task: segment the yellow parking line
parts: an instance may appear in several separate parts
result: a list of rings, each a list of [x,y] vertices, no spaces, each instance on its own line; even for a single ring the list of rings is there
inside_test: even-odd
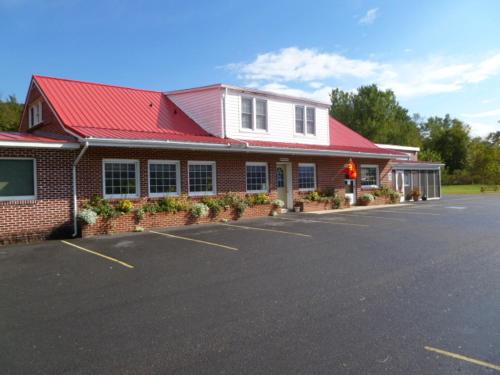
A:
[[[456,359],[484,367],[496,370],[496,371],[500,371],[500,366],[472,358],[462,355],[435,348],[427,346],[424,346],[425,350],[437,353],[446,356]]]
[[[91,250],[85,248],[69,242],[67,241],[62,240],[61,242],[67,245],[74,247],[78,249],[89,253],[103,258],[113,262],[115,262],[125,267],[133,269],[135,267],[125,262],[119,260],[115,258],[111,257],[108,256],[95,251]]]
[[[295,219],[280,217],[276,218],[278,219],[287,220],[297,222],[302,222],[319,223],[323,223],[337,225],[344,225],[362,227],[367,227],[370,225],[364,224],[353,223],[339,222],[322,220],[306,219],[308,218],[300,219]]]
[[[407,210],[401,210],[397,211],[387,210],[384,210],[386,209],[378,211],[384,213],[384,212],[391,213],[399,213],[412,214],[429,215],[438,216],[442,214],[437,213],[419,212],[414,212]]]
[[[185,240],[204,244],[213,246],[235,251],[238,251],[238,248],[233,247],[221,244],[210,242],[192,238],[175,235],[172,234],[153,231],[149,231],[149,233],[152,233],[168,237]]]
[[[244,229],[253,230],[265,231],[279,233],[292,235],[304,237],[311,237],[311,235],[300,233],[295,232],[291,232],[280,230],[271,229],[263,228],[252,227],[240,225],[226,224],[220,224],[222,225]]]

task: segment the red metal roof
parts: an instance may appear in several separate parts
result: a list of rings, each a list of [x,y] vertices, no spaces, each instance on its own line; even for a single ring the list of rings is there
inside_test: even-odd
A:
[[[57,143],[72,143],[63,139],[59,139],[42,136],[34,135],[30,133],[10,132],[0,132],[0,141],[19,142],[34,142]]]
[[[136,89],[108,85],[41,76],[34,76],[35,80],[62,121],[64,126],[84,137],[94,137],[98,134],[116,134],[112,137],[122,138],[129,131],[128,137],[134,133],[134,138],[142,138],[141,133],[157,133],[159,139],[165,139],[169,136],[202,137],[213,137],[203,129],[178,108],[161,92]]]
[[[246,143],[252,146],[350,152],[379,154],[399,156],[405,154],[395,151],[380,148],[370,141],[347,127],[335,119],[330,118],[330,145],[315,145],[261,141],[244,141],[216,137],[208,133],[182,111],[162,92],[130,88],[42,76],[36,75],[34,79],[63,123],[65,127],[83,137],[114,139],[165,140],[192,142],[241,144]]]

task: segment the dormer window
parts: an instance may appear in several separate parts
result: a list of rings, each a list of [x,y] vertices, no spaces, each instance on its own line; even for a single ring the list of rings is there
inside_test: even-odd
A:
[[[316,135],[315,108],[313,107],[309,107],[297,105],[295,107],[295,133],[305,135]]]
[[[41,123],[42,121],[42,101],[38,101],[30,106],[29,109],[29,127],[32,127],[37,125]]]
[[[241,97],[241,128],[247,130],[256,130],[267,131],[267,100],[254,98],[250,97]]]

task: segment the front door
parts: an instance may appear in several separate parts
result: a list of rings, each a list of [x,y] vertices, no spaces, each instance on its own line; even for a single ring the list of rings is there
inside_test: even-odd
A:
[[[277,164],[276,175],[276,183],[278,199],[282,200],[285,204],[285,208],[288,204],[288,200],[287,177],[287,168],[286,164]]]
[[[396,174],[395,177],[396,182],[395,185],[396,190],[400,195],[400,200],[402,203],[405,199],[404,179],[404,172],[402,171],[396,171],[395,174]]]

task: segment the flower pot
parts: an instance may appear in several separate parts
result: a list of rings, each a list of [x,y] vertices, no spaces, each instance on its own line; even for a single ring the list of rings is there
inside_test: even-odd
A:
[[[301,207],[299,206],[295,206],[294,208],[294,212],[298,213],[301,212]]]

